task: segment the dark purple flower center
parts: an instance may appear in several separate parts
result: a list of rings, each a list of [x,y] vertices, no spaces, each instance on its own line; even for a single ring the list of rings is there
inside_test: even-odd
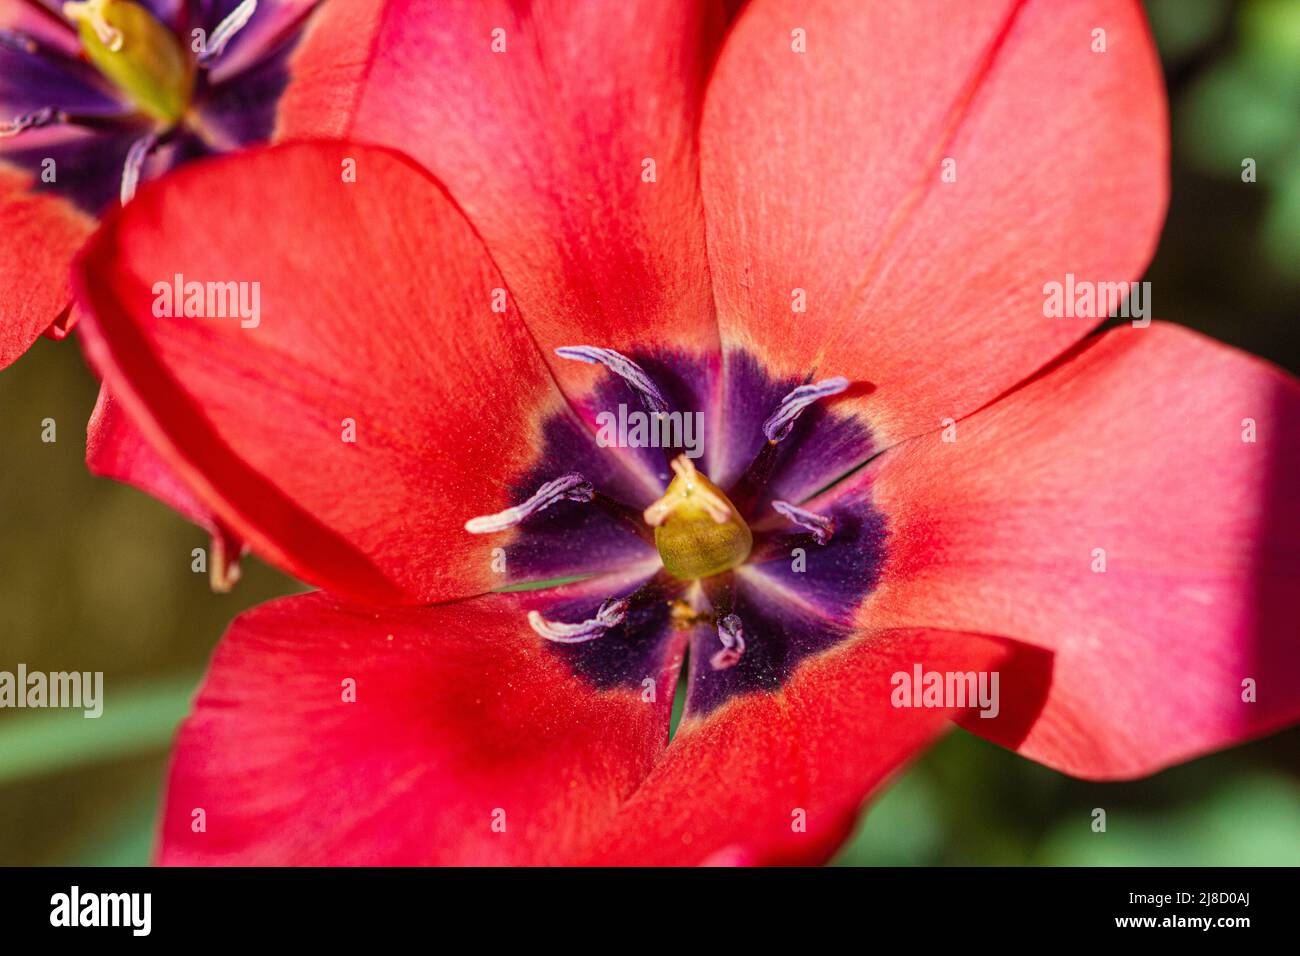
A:
[[[627,568],[612,593],[594,597],[586,586],[537,593],[537,609],[528,616],[534,632],[582,678],[601,689],[645,687],[684,645],[689,649],[687,715],[704,715],[737,694],[778,690],[802,661],[845,640],[854,630],[854,612],[878,580],[886,542],[885,520],[866,498],[840,495],[823,511],[808,501],[872,457],[873,437],[860,421],[827,407],[847,381],[776,380],[747,352],[728,353],[725,396],[717,394],[721,360],[666,352],[628,355],[586,347],[557,350],[563,357],[605,365],[611,373],[579,411],[602,426],[595,448],[588,427],[566,411],[546,421],[539,464],[516,482],[510,510],[471,519],[467,528],[484,534],[514,528],[504,548],[512,580],[522,583]],[[698,531],[707,550],[713,537],[722,536],[721,557],[705,556],[697,567],[720,569],[694,579],[673,569],[674,559],[661,534],[680,516],[688,551]],[[704,478],[703,499],[682,495],[684,471]],[[738,521],[752,537],[738,563],[725,550],[739,536]],[[731,510],[711,499],[713,487]]]
[[[288,16],[275,2],[242,0],[81,0],[65,5],[39,0],[18,0],[29,8],[21,21],[28,29],[0,29],[0,162],[29,174],[32,191],[60,194],[89,215],[99,216],[114,200],[128,201],[137,184],[188,160],[266,140],[272,134],[278,101],[289,81],[288,59],[310,14]]]

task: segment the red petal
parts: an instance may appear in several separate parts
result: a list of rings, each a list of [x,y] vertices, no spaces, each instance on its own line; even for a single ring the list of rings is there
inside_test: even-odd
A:
[[[1020,679],[1036,678],[1046,701],[1022,694],[997,721],[975,720],[971,727],[1049,765],[1086,778],[1132,777],[1278,729],[1300,718],[1300,632],[1294,598],[1300,585],[1300,512],[1290,488],[1300,470],[1300,384],[1269,365],[1176,326],[1156,324],[1146,329],[1125,328],[1100,336],[1047,373],[957,425],[950,443],[937,433],[894,448],[852,483],[869,492],[890,523],[883,582],[860,613],[875,626],[933,626],[1002,635],[1051,651],[1051,658],[1023,661]],[[1255,703],[1242,700],[1247,678],[1257,684]],[[848,482],[827,496],[854,493]]]
[[[912,673],[915,665],[938,672],[984,670],[996,665],[1006,654],[1001,643],[966,634],[900,630],[867,634],[803,665],[778,693],[758,693],[736,698],[703,719],[684,721],[660,762],[614,821],[592,862],[637,865],[819,863],[830,857],[855,823],[861,804],[875,788],[944,729],[957,709],[897,708],[891,701],[894,673]]]
[[[294,79],[282,102],[280,135],[330,134],[389,144],[407,152],[446,184],[484,239],[561,382],[589,383],[600,371],[552,357],[554,346],[586,344],[622,349],[674,345],[716,352],[717,338],[704,244],[695,134],[704,81],[724,24],[721,6],[704,1],[631,0],[602,4],[467,0],[418,0],[401,4],[371,1],[323,6],[293,60]],[[655,161],[656,182],[642,181],[643,159]],[[505,52],[493,52],[494,38],[504,36]]]
[[[657,703],[646,703],[638,690],[594,691],[573,675],[525,623],[526,608],[538,606],[535,595],[492,595],[447,605],[382,611],[342,605],[320,593],[278,600],[239,617],[219,647],[193,715],[181,729],[164,813],[162,862],[170,864],[418,864],[561,863],[586,847],[647,772],[666,739],[676,662],[667,660],[657,679]],[[355,702],[343,700],[348,680],[354,682]]]
[[[62,199],[28,193],[29,178],[0,166],[0,234],[3,250],[0,256],[0,368],[7,366],[23,354],[39,336],[57,322],[70,301],[67,274],[69,260],[93,229],[93,222]]]
[[[171,507],[192,522],[210,530],[214,528],[212,515],[171,471],[147,442],[106,388],[102,387],[88,426],[86,459],[89,470],[94,474],[134,485]]]
[[[973,410],[1030,374],[1096,325],[1098,320],[1044,317],[1044,284],[1072,273],[1091,282],[1136,280],[1154,249],[1167,200],[1167,114],[1158,61],[1138,4],[1128,0],[1004,0],[789,4],[755,0],[738,17],[709,88],[701,134],[702,173],[712,266],[724,343],[758,343],[778,371],[839,375],[875,386],[836,405],[859,408],[885,446]],[[1093,30],[1106,31],[1106,53],[1092,53]],[[793,290],[805,292],[807,313],[793,312]],[[793,52],[794,30],[806,31],[806,53]],[[943,160],[955,159],[956,181],[944,182]]]
[[[423,602],[479,592],[501,584],[491,569],[493,541],[463,531],[465,519],[507,506],[508,482],[532,463],[537,419],[561,404],[536,348],[513,314],[492,312],[492,290],[502,283],[481,245],[450,200],[417,168],[389,151],[337,144],[304,144],[244,153],[181,169],[163,183],[146,186],[129,206],[108,218],[77,264],[86,350],[114,396],[200,503],[258,551],[296,575],[340,593],[384,601]],[[177,274],[192,282],[260,283],[261,323],[245,329],[240,318],[154,317],[155,283],[172,284]],[[344,159],[356,160],[357,182],[341,181]]]

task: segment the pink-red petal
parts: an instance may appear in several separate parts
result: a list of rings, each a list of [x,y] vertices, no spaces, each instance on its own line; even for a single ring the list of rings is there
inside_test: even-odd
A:
[[[94,229],[92,220],[63,199],[29,192],[31,177],[6,168],[0,160],[0,277],[0,368],[6,367],[23,354],[37,338],[57,321],[69,304],[68,265],[74,253]]]
[[[351,145],[308,143],[247,152],[180,169],[161,184],[148,184],[128,207],[110,216],[78,261],[77,292],[84,311],[82,341],[111,393],[201,504],[261,554],[307,581],[362,599],[416,603],[476,593],[504,583],[492,567],[492,548],[503,542],[465,532],[465,520],[510,505],[510,482],[534,463],[540,418],[563,406],[543,363],[514,311],[493,312],[494,291],[503,284],[480,242],[451,201],[418,167],[390,151]],[[258,289],[261,319],[155,316],[178,275],[186,282],[241,283],[247,306]]]
[[[918,663],[925,671],[963,672],[995,670],[1008,652],[1001,642],[969,634],[903,629],[862,634],[828,654],[808,660],[778,692],[739,696],[704,718],[684,720],[660,762],[617,816],[587,862],[624,865],[765,864],[822,863],[836,850],[856,821],[862,803],[882,783],[947,727],[949,718],[963,712],[957,707],[895,707],[895,673],[911,674]]]
[[[1300,468],[1300,384],[1264,362],[1175,326],[1157,323],[1146,329],[1123,328],[1090,340],[1056,367],[949,430],[914,439],[886,453],[857,477],[810,504],[815,510],[841,495],[868,494],[888,519],[887,557],[880,585],[860,611],[860,621],[879,627],[930,626],[1001,635],[1048,652],[1020,660],[1019,679],[1037,681],[1039,692],[1008,698],[999,719],[972,721],[972,728],[1051,766],[1087,778],[1129,778],[1264,734],[1300,719],[1300,626],[1295,611],[1300,582],[1300,513],[1290,489]]]
[[[600,371],[551,356],[554,346],[588,344],[626,351],[667,346],[716,352],[717,344],[699,193],[696,133],[704,85],[726,19],[720,3],[631,0],[602,4],[554,0],[366,0],[322,7],[294,56],[292,82],[281,104],[279,136],[342,135],[393,146],[410,154],[442,181],[484,238],[527,322],[569,393],[578,396]]]
[[[222,643],[175,752],[164,814],[161,861],[168,864],[543,864],[568,862],[583,854],[648,770],[665,743],[676,662],[669,659],[650,679],[655,690],[592,690],[525,623],[526,610],[539,604],[534,595],[492,595],[435,607],[379,610],[345,605],[319,593],[279,600],[239,617]]]
[[[756,348],[781,372],[843,375],[861,384],[857,398],[836,403],[865,417],[883,447],[972,411],[1030,374],[1097,325],[1098,319],[1044,317],[1044,285],[1072,274],[1088,282],[1137,281],[1155,245],[1166,204],[1168,153],[1166,107],[1158,61],[1139,6],[1134,0],[917,0],[904,3],[794,3],[754,0],[739,14],[709,86],[701,131],[701,165],[710,258],[724,344]],[[1093,51],[1102,30],[1105,52]]]

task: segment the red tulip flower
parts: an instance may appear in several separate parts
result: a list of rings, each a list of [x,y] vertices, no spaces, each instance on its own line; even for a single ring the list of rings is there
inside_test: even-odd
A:
[[[727,32],[710,4],[649,1],[602,5],[551,3],[331,4],[296,57],[301,99],[283,104],[286,127],[399,147],[307,140],[182,168],[110,216],[78,262],[88,356],[176,478],[259,554],[322,590],[273,602],[240,617],[223,640],[176,748],[160,853],[165,863],[764,863],[826,860],[849,831],[865,798],[952,721],[1070,775],[1127,779],[1279,728],[1300,716],[1294,595],[1300,575],[1300,513],[1282,488],[1300,463],[1300,386],[1271,366],[1175,326],[1137,322],[1089,337],[1098,317],[1048,314],[1051,284],[1138,279],[1156,242],[1168,193],[1166,116],[1158,65],[1136,2],[750,3]],[[227,314],[158,315],[174,279],[259,284],[263,314],[254,328]],[[1001,707],[984,717],[964,702],[899,699],[899,674],[999,675]],[[677,442],[636,442],[609,423],[638,414],[682,422]],[[670,707],[685,666],[685,716],[669,741]]]
[[[42,332],[61,339],[74,323],[67,281],[69,262],[104,210],[131,198],[141,180],[158,176],[180,163],[270,138],[274,127],[276,102],[289,80],[287,63],[316,0],[0,0],[0,368],[17,359]]]

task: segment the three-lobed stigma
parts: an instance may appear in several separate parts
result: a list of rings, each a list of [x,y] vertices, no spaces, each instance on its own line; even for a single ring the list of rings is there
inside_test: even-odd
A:
[[[749,555],[753,545],[752,533],[742,516],[724,493],[705,476],[697,471],[688,456],[680,455],[670,463],[675,475],[663,496],[644,511],[645,521],[655,530],[655,543],[665,570],[674,577],[683,580],[694,580],[720,574],[742,564]]]

